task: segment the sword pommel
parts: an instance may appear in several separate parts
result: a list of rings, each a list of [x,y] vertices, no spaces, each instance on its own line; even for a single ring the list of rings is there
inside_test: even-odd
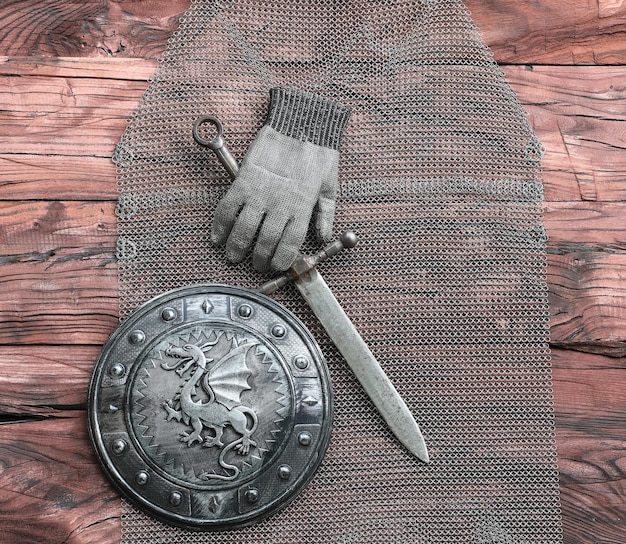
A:
[[[237,162],[228,149],[223,138],[223,126],[219,118],[209,115],[203,115],[196,120],[193,126],[192,134],[196,142],[203,147],[207,147],[213,151],[233,181],[237,175],[239,170]],[[207,128],[203,125],[211,125],[215,129],[216,133],[213,137],[208,137],[201,132],[201,129]]]
[[[339,238],[329,244],[316,254],[312,255],[299,255],[291,267],[285,274],[274,279],[262,285],[258,290],[261,293],[267,295],[271,294],[288,283],[294,281],[310,272],[321,263],[333,257],[345,249],[349,249],[355,247],[358,242],[358,238],[354,232],[350,231],[346,231],[341,234]]]
[[[358,241],[358,237],[356,235],[353,231],[346,231],[340,235],[339,240],[343,247],[344,248],[349,248],[349,249],[353,248],[357,245]]]

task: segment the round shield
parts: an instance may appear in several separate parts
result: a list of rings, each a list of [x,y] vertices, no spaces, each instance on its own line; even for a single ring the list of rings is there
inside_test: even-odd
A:
[[[245,289],[212,285],[202,285],[168,292],[146,303],[121,324],[103,348],[94,370],[89,391],[89,426],[93,443],[103,468],[122,494],[149,514],[172,524],[210,530],[238,528],[258,521],[284,507],[303,489],[318,468],[328,445],[332,420],[332,401],[329,374],[317,343],[298,319],[271,299]]]

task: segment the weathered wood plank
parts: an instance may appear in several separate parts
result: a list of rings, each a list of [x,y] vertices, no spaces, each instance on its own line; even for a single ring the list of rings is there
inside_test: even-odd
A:
[[[0,271],[3,287],[0,291],[0,343],[86,344],[103,343],[118,321],[117,292],[117,265],[114,258],[116,231],[113,202],[90,202],[30,201],[26,202],[0,202]]]
[[[23,362],[22,372],[28,385],[25,391],[31,401],[25,402],[10,390],[18,386],[16,373],[0,382],[0,399],[9,394],[15,399],[14,411],[29,407],[31,416],[37,404],[41,405],[40,415],[49,417],[43,421],[0,425],[0,457],[3,469],[0,474],[0,542],[58,542],[107,544],[119,542],[119,497],[101,475],[87,438],[84,411],[58,409],[52,413],[47,407],[63,399],[73,403],[85,395],[91,355],[96,350],[64,346],[39,347],[32,355],[43,355],[45,349],[54,368],[47,379],[28,362],[30,348],[5,349],[0,355],[11,354],[15,365]],[[623,495],[626,490],[626,416],[621,409],[626,401],[623,372],[626,360],[561,350],[553,351],[555,409],[557,417],[557,439],[564,519],[564,543],[598,542],[617,544],[623,542],[623,521],[626,511]],[[62,383],[49,393],[44,391],[55,375]],[[79,361],[60,370],[56,367],[73,358]],[[607,401],[610,405],[606,415],[601,408]],[[61,393],[62,384],[72,391],[66,394]],[[12,406],[10,401],[2,410]]]
[[[549,258],[548,279],[550,294],[551,340],[554,345],[621,356],[626,355],[626,281],[626,232],[624,228],[626,205],[622,203],[560,203],[552,202],[545,205],[545,223],[550,239],[548,246]]]
[[[115,244],[116,229],[115,202],[95,202],[79,200],[73,201],[48,200],[46,201],[0,201],[0,240],[4,253],[15,255],[28,254],[32,252],[46,252],[53,251],[57,248],[73,248],[97,250],[107,249],[109,252]],[[60,262],[58,257],[51,262]]]
[[[612,433],[623,437],[613,439],[603,436],[601,432],[592,432],[597,421],[592,418],[566,421],[557,415],[557,445],[559,457],[560,491],[563,518],[564,544],[598,543],[619,544],[624,542],[624,521],[626,514],[626,505],[624,498],[626,491],[626,444],[623,439],[626,429],[626,423],[623,417],[612,428]],[[583,430],[575,430],[573,426],[577,426]],[[571,428],[560,428],[564,424]]]
[[[544,213],[544,220],[550,236],[550,247],[555,250],[574,249],[586,247],[588,251],[598,250],[613,253],[626,250],[626,224],[624,220],[626,211],[626,202],[546,202],[543,207]]]
[[[115,167],[109,157],[74,156],[70,155],[8,154],[0,154],[0,200],[13,200],[17,201],[36,200],[116,200],[118,196],[115,178]]]
[[[102,344],[117,324],[117,271],[114,255],[116,236],[113,202],[53,201],[13,202],[0,202],[0,243],[3,255],[0,259],[0,274],[6,288],[0,291],[0,342],[25,344],[71,342],[85,344]],[[626,242],[622,221],[626,214],[626,204],[585,202],[572,203],[556,202],[545,205],[545,223],[549,235],[548,280],[550,293],[551,335],[553,345],[620,355],[626,353]]]
[[[583,252],[570,253],[563,256],[551,256],[548,275],[550,294],[550,323],[551,345],[560,347],[595,353],[602,353],[620,357],[626,355],[626,342],[624,333],[626,325],[624,278],[626,278],[626,255],[611,255],[591,254]]]
[[[136,106],[147,85],[143,82],[90,78],[80,78],[38,77],[34,78],[5,76],[0,79],[0,100],[4,106],[0,118],[0,139],[3,143],[2,153],[110,156],[125,127],[127,118]]]
[[[66,411],[63,416],[32,422],[0,425],[0,543],[99,544],[119,542],[121,507],[118,496],[99,469],[87,435],[86,415],[84,411]]]
[[[43,417],[64,416],[68,409],[85,409],[89,379],[100,350],[100,346],[84,346],[67,344],[63,345],[29,346],[21,345],[9,346],[0,344],[0,424],[3,419],[9,420],[13,417]]]
[[[552,352],[553,378],[557,432],[557,448],[559,460],[560,484],[564,532],[564,544],[576,544],[596,542],[619,544],[623,542],[626,505],[624,499],[626,488],[626,415],[623,409],[626,402],[626,378],[624,374],[626,358],[615,358],[556,349]]]
[[[601,0],[591,3],[585,0],[539,0],[531,2],[521,2],[514,0],[501,0],[497,2],[489,2],[482,0],[466,0],[466,4],[472,13],[474,20],[481,30],[485,41],[492,50],[497,61],[501,63],[526,64],[626,64],[626,4],[621,0]]]
[[[623,126],[626,116],[626,67],[567,67],[549,66],[530,69],[523,67],[506,67],[504,73],[525,109],[536,132],[546,149],[546,154],[543,161],[546,200],[596,200],[601,201],[626,200],[626,137]]]
[[[153,74],[158,64],[157,60],[138,58],[93,58],[71,57],[18,57],[5,55],[0,57],[0,76],[34,76],[57,77],[112,79],[147,82]]]
[[[569,350],[552,349],[554,391],[559,430],[575,432],[583,432],[596,437],[619,441],[626,447],[626,435],[624,431],[626,424],[626,415],[624,408],[626,401],[626,357],[617,358],[595,354],[574,352]],[[590,483],[597,481],[599,474],[589,470],[577,472],[576,463],[583,461],[587,454],[592,454],[591,449],[587,452],[583,447],[574,457],[569,448],[576,447],[577,441],[568,442],[561,458],[574,464],[563,474],[577,474],[573,481]],[[626,477],[626,465],[621,467],[612,463],[611,476]]]
[[[0,8],[0,19],[4,23],[0,31],[0,54],[22,56],[134,57],[157,58],[164,49],[168,38],[177,26],[179,16],[188,8],[191,0],[144,0],[133,2],[87,0],[80,2],[47,2],[44,6],[40,0],[5,1]],[[467,0],[467,4],[488,45],[499,62],[517,64],[613,64],[626,63],[626,7],[622,1],[602,0],[592,6],[585,0],[544,0],[536,2]]]
[[[0,32],[0,52],[11,55],[54,57],[59,56],[125,56],[157,58],[164,48],[167,40],[178,24],[178,18],[189,6],[191,0],[144,0],[133,2],[110,0],[53,1],[29,0],[15,0],[2,3],[0,7],[0,18],[3,22]]]
[[[569,485],[561,486],[560,495],[561,499],[563,526],[563,544],[624,544],[624,520],[625,511],[623,499],[626,487],[622,481],[616,482],[599,482],[592,484]],[[610,452],[616,445],[606,442],[599,444],[597,439],[586,441],[581,441],[581,445],[597,450]],[[615,461],[624,463],[622,456]]]
[[[62,247],[52,253],[34,253],[24,256],[25,261],[2,265],[3,287],[0,293],[0,342],[4,344],[103,344],[118,323],[117,266],[112,258],[113,248],[93,250],[82,248],[73,251]]]
[[[553,372],[561,494],[564,530],[564,544],[588,542],[619,543],[623,542],[626,507],[623,497],[626,490],[626,416],[623,409],[626,402],[626,378],[624,374],[626,358],[613,358],[556,349],[553,353]]]

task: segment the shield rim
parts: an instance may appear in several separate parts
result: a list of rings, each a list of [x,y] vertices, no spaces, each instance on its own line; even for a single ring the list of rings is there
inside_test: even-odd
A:
[[[211,283],[201,283],[170,290],[154,297],[137,308],[115,329],[101,349],[90,378],[87,401],[88,429],[91,444],[101,467],[108,479],[122,496],[146,514],[171,525],[198,531],[214,531],[233,530],[248,527],[276,514],[293,502],[308,485],[317,472],[326,454],[330,442],[334,416],[332,383],[328,367],[320,346],[301,320],[286,308],[267,296],[247,288]],[[126,338],[140,319],[156,308],[178,298],[206,293],[232,295],[249,299],[261,305],[289,323],[307,346],[309,353],[313,355],[324,397],[322,402],[324,415],[315,451],[306,468],[286,491],[262,507],[239,516],[220,520],[199,518],[178,514],[153,503],[138,493],[119,473],[110,459],[110,455],[100,433],[98,422],[98,394],[109,353],[118,341]],[[130,436],[133,432],[126,427],[126,431]],[[128,382],[123,391],[127,395]]]

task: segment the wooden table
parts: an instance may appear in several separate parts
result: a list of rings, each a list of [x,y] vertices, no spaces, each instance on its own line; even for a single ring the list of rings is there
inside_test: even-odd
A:
[[[120,541],[120,500],[98,469],[86,432],[85,404],[89,375],[102,344],[117,325],[115,171],[110,156],[153,71],[160,53],[190,0],[6,0],[0,4],[0,192],[0,535],[1,543],[112,543]],[[467,3],[545,147],[545,222],[550,238],[548,251],[555,404],[565,543],[626,543],[626,197],[626,2],[619,0],[501,0],[497,2],[471,0]]]

